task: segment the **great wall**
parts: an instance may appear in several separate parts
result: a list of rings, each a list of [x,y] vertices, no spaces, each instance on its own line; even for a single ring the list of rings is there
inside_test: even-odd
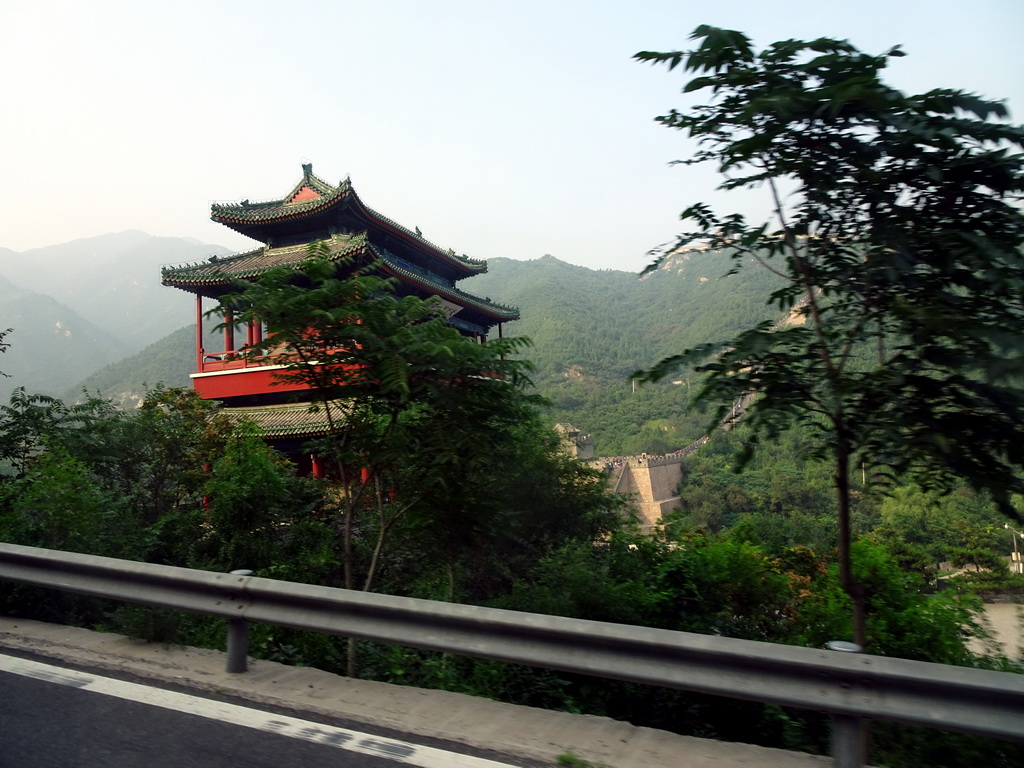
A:
[[[682,461],[709,441],[707,435],[672,453],[659,455],[642,454],[634,456],[592,459],[587,461],[588,465],[607,473],[609,486],[615,493],[630,495],[641,525],[646,529],[652,529],[662,517],[679,505],[680,498],[677,494],[682,478]],[[729,430],[741,417],[752,396],[748,394],[738,400],[719,424],[719,428]],[[592,446],[589,436],[577,440],[580,445],[584,441]],[[559,425],[561,433],[565,434],[565,427],[572,431],[571,425]]]

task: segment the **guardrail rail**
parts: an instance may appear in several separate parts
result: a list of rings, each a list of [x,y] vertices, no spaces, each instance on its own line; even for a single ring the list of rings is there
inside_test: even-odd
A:
[[[891,721],[1024,742],[1024,675],[907,660],[495,609],[279,581],[247,575],[210,572],[0,543],[0,578],[43,587],[224,617],[229,620],[228,671],[245,671],[246,623],[257,622],[546,668],[824,712],[833,715],[833,756],[839,768],[851,768],[864,764],[862,724],[865,720]]]

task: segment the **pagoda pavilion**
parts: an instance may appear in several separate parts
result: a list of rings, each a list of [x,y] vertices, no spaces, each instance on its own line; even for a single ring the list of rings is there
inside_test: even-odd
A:
[[[255,360],[239,352],[243,345],[261,342],[263,330],[257,323],[236,330],[226,312],[222,348],[214,350],[204,349],[204,299],[218,302],[223,295],[236,291],[238,280],[253,280],[273,268],[301,265],[309,257],[309,244],[319,241],[325,245],[329,259],[345,265],[373,263],[381,275],[396,278],[395,294],[437,299],[444,310],[448,323],[464,335],[483,342],[496,326],[500,337],[503,323],[519,319],[518,310],[465,292],[456,286],[462,279],[486,272],[486,263],[439,247],[423,238],[418,228],[411,231],[363,204],[347,178],[335,187],[312,174],[311,164],[302,164],[303,176],[282,199],[265,202],[212,205],[211,218],[263,244],[255,249],[227,257],[212,257],[206,262],[162,269],[162,283],[196,295],[196,371],[192,376],[194,388],[202,398],[217,400],[233,415],[256,423],[267,440],[299,462],[299,470],[320,474],[316,459],[303,451],[306,440],[327,433],[326,419],[309,409],[310,392],[305,384],[281,381],[274,375],[285,367],[264,359]]]

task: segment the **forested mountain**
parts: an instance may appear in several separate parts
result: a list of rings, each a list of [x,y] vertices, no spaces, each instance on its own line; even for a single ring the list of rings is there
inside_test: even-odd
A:
[[[139,231],[129,231],[83,239],[18,253],[4,251],[0,256],[0,274],[25,289],[49,296],[124,343],[129,353],[137,351],[193,319],[193,306],[181,293],[164,288],[160,282],[160,269],[162,265],[205,260],[211,255],[228,253],[227,249],[185,238],[155,237]]]
[[[0,275],[0,329],[13,328],[5,340],[10,345],[4,355],[2,369],[6,376],[0,380],[3,394],[18,386],[24,386],[30,391],[59,396],[69,383],[80,379],[99,366],[121,359],[130,351],[126,344],[89,322],[73,310],[49,296],[22,289]]]
[[[673,255],[657,270],[645,276],[610,270],[596,271],[564,263],[548,255],[534,261],[490,260],[488,273],[466,283],[466,289],[519,306],[523,319],[506,327],[506,333],[531,337],[535,346],[526,353],[536,364],[535,381],[540,392],[552,401],[551,420],[571,422],[583,432],[593,434],[599,455],[671,451],[699,437],[705,417],[685,413],[692,377],[683,371],[672,383],[632,387],[630,374],[695,344],[729,338],[740,330],[772,316],[763,304],[775,278],[756,266],[723,279],[731,264],[723,254],[693,250]]]
[[[568,264],[548,255],[532,261],[490,260],[488,273],[463,282],[464,290],[520,307],[522,320],[505,326],[505,334],[531,337],[535,345],[525,353],[536,365],[534,379],[539,391],[553,402],[548,414],[550,422],[568,421],[595,438],[599,455],[671,451],[698,437],[705,418],[685,413],[691,378],[683,372],[673,383],[632,387],[630,374],[688,346],[729,337],[737,331],[770,316],[763,303],[772,276],[756,267],[722,280],[730,265],[722,254],[690,250],[668,259],[660,269],[642,278],[633,273],[609,270],[597,271]],[[119,401],[132,401],[148,384],[187,382],[187,373],[194,369],[192,326],[149,346],[134,357],[109,366],[73,388],[76,393],[83,387]],[[161,287],[153,274],[153,284],[187,312],[192,305],[182,293]]]
[[[63,393],[66,400],[73,400],[85,391],[95,393],[123,407],[134,407],[139,404],[146,389],[161,384],[170,387],[192,388],[189,374],[195,369],[195,325],[183,327],[133,355],[103,367]]]
[[[154,237],[140,231],[125,231],[17,253],[8,249],[0,249],[0,328],[13,328],[3,370],[10,376],[0,381],[0,398],[16,386],[52,395],[62,395],[93,372],[140,349],[193,319],[194,306],[185,295],[161,286],[159,269],[162,264],[196,261],[228,252],[222,247],[182,238]],[[159,378],[177,380],[172,370]]]
[[[463,284],[470,292],[484,292],[520,307],[522,320],[508,325],[507,332],[532,338],[536,345],[532,355],[542,379],[595,379],[602,382],[623,381],[635,370],[688,346],[730,335],[749,324],[768,317],[763,305],[770,275],[760,270],[749,270],[722,281],[731,264],[719,253],[688,251],[673,256],[661,268],[641,278],[633,273],[609,270],[597,271],[568,264],[548,255],[534,261],[490,260],[488,273]]]

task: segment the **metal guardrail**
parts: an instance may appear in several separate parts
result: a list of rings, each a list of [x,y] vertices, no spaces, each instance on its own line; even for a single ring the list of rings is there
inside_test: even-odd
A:
[[[50,588],[225,617],[231,621],[235,660],[241,652],[244,672],[244,623],[255,622],[348,636],[601,677],[820,711],[833,715],[836,726],[837,766],[861,766],[857,734],[862,720],[892,721],[1024,742],[1024,675],[712,636],[463,605],[286,582],[244,575],[215,573],[0,543],[0,578]]]

